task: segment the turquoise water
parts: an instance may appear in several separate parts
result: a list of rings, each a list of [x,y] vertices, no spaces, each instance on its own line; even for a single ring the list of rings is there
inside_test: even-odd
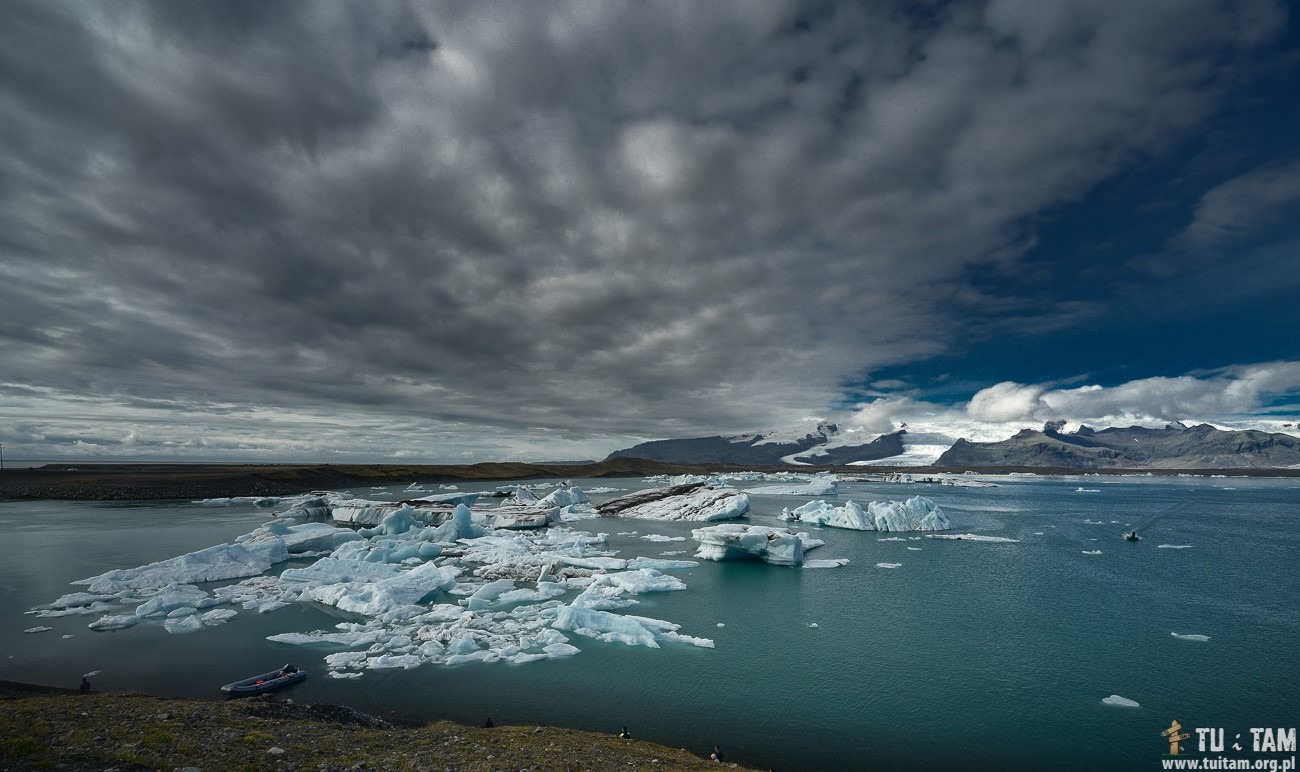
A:
[[[999,488],[973,489],[930,485],[842,484],[838,502],[928,496],[946,510],[955,529],[1021,539],[1017,544],[930,540],[879,541],[888,534],[816,529],[827,544],[811,557],[851,559],[842,569],[789,569],[758,563],[711,563],[673,572],[690,586],[685,592],[644,594],[630,613],[678,622],[685,634],[714,639],[715,650],[673,643],[656,650],[571,637],[581,655],[520,665],[497,663],[373,672],[353,681],[311,677],[285,695],[300,701],[346,703],[366,711],[408,719],[561,725],[610,731],[627,724],[634,735],[703,753],[720,744],[731,760],[774,769],[947,768],[1014,769],[1156,768],[1167,747],[1158,734],[1176,717],[1185,727],[1293,727],[1300,723],[1296,651],[1300,642],[1300,482],[1282,479],[1090,478],[1001,478]],[[128,506],[62,502],[0,503],[6,557],[0,568],[0,678],[74,686],[88,670],[97,689],[211,698],[220,684],[289,660],[323,677],[322,656],[336,649],[292,647],[265,641],[271,633],[328,628],[351,615],[302,603],[265,615],[243,612],[225,625],[179,636],[146,624],[114,633],[93,633],[84,626],[97,616],[38,619],[21,612],[75,590],[67,582],[114,568],[134,566],[229,540],[266,520],[265,510],[197,508],[182,502]],[[692,524],[594,520],[573,524],[578,529],[607,532],[623,558],[689,549],[694,542],[653,543],[617,532],[689,536]],[[781,507],[802,504],[806,498],[755,496],[750,521],[774,526]],[[1108,707],[1100,701],[1114,693],[1141,703],[1137,709]],[[578,481],[579,486],[644,487],[639,480]],[[1170,633],[1211,635],[1207,643],[1175,639]],[[1119,539],[1129,526],[1146,536],[1135,544]],[[38,635],[21,632],[40,623],[55,629]]]

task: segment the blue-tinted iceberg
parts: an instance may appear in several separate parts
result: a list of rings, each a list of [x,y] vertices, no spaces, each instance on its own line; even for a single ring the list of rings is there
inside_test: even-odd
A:
[[[793,510],[782,510],[785,519],[832,527],[859,530],[898,531],[937,531],[950,529],[951,525],[945,514],[933,501],[918,495],[902,502],[888,501],[871,501],[865,510],[851,500],[838,508],[820,500],[810,502]]]

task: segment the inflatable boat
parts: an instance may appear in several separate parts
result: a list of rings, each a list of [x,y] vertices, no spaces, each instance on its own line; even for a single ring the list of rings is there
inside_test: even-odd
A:
[[[305,679],[307,673],[291,665],[287,665],[283,668],[221,686],[221,691],[225,694],[231,696],[245,696],[258,694],[281,688]]]

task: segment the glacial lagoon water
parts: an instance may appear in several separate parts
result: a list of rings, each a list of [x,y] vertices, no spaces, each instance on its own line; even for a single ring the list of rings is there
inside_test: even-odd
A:
[[[1288,479],[1136,477],[1002,477],[994,489],[917,484],[841,483],[837,503],[928,496],[946,510],[956,533],[973,532],[1019,539],[1019,543],[881,539],[900,535],[814,528],[826,545],[809,556],[851,560],[837,569],[782,568],[757,562],[710,563],[671,572],[689,585],[687,591],[643,594],[632,613],[679,623],[683,634],[714,639],[715,649],[670,643],[656,650],[569,636],[581,655],[524,664],[482,663],[367,673],[357,680],[326,679],[322,657],[336,648],[286,646],[265,640],[273,633],[327,629],[352,615],[304,602],[265,615],[242,611],[226,624],[181,636],[150,624],[110,633],[91,632],[85,615],[41,620],[23,612],[81,588],[67,583],[111,569],[136,566],[231,540],[266,521],[269,512],[248,507],[203,508],[187,503],[0,502],[0,678],[74,687],[86,671],[97,689],[212,698],[220,684],[291,660],[314,675],[283,695],[304,702],[334,702],[401,719],[562,725],[613,732],[626,724],[634,735],[703,753],[720,744],[732,761],[779,769],[1157,769],[1168,748],[1159,733],[1176,718],[1186,727],[1221,727],[1246,738],[1248,760],[1289,756],[1249,753],[1249,728],[1300,726],[1300,481]],[[646,542],[646,533],[689,537],[690,523],[590,520],[572,526],[607,534],[622,558],[694,549],[694,542]],[[749,522],[775,526],[782,506],[803,505],[806,497],[754,496]],[[647,488],[641,480],[576,480],[581,487]],[[1101,701],[1114,693],[1139,703],[1137,708],[1113,707]],[[1146,538],[1133,544],[1119,536],[1133,526]],[[1210,636],[1204,641],[1175,638],[1171,633]],[[26,635],[37,624],[53,630]]]

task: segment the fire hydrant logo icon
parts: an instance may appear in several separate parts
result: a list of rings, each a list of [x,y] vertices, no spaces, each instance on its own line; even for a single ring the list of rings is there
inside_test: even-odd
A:
[[[1178,755],[1180,752],[1180,743],[1191,738],[1190,733],[1181,732],[1183,727],[1177,720],[1173,720],[1169,728],[1162,731],[1161,736],[1165,738],[1169,744],[1169,755]]]

